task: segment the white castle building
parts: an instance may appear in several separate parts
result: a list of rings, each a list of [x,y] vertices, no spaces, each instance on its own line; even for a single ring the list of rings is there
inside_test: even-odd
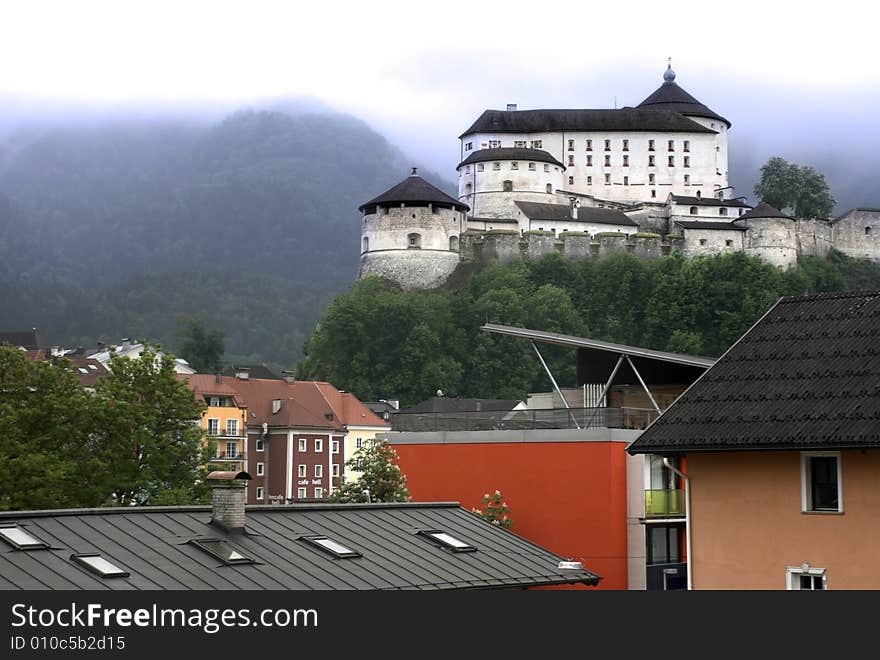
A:
[[[850,256],[880,260],[880,210],[855,209],[834,220],[793,219],[764,203],[753,209],[742,198],[734,197],[728,178],[728,134],[732,123],[700,102],[678,85],[670,63],[661,85],[637,106],[618,109],[548,109],[520,110],[512,103],[504,110],[487,110],[459,137],[458,198],[453,199],[414,173],[409,178],[360,207],[363,213],[360,278],[371,272],[399,282],[406,289],[430,288],[445,281],[460,261],[530,258],[555,250],[575,259],[625,250],[651,258],[679,248],[688,256],[737,251],[758,255],[776,266],[789,267],[801,256],[825,256],[832,245]]]

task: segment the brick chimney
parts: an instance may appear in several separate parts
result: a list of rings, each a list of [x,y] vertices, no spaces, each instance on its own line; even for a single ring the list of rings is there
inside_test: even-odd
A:
[[[245,508],[247,493],[246,482],[252,478],[247,472],[223,471],[213,471],[206,477],[212,489],[212,516],[211,523],[218,525],[228,530],[245,530]]]
[[[218,372],[215,376],[215,383],[218,384],[222,384],[223,380],[223,378],[222,373]]]

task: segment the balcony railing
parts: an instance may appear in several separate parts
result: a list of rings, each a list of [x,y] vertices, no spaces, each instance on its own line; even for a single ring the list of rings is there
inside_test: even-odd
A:
[[[246,437],[244,433],[240,432],[232,434],[225,431],[227,430],[218,430],[212,431],[209,429],[206,433],[208,437],[213,438],[220,439],[225,438],[238,439],[242,439]]]
[[[660,490],[645,490],[645,517],[683,516],[685,514],[684,505],[684,494],[682,489],[664,489]]]
[[[238,461],[243,460],[246,458],[244,454],[237,452],[233,453],[225,452],[217,452],[214,458],[211,459],[212,461],[225,460],[233,461],[234,460]]]
[[[595,408],[569,408],[519,410],[422,413],[395,413],[391,415],[392,430],[409,432],[442,431],[513,430],[599,428],[644,429],[657,415],[656,411],[648,409],[599,407]]]

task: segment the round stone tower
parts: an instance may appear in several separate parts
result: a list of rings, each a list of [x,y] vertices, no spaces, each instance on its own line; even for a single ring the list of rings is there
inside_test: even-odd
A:
[[[758,256],[770,264],[783,268],[789,268],[797,263],[797,244],[796,221],[768,204],[761,201],[757,206],[734,221],[737,224],[744,224],[748,227],[744,239],[744,253]]]
[[[434,288],[445,282],[459,262],[459,237],[466,228],[467,205],[451,197],[423,179],[414,167],[411,175],[395,186],[359,207],[363,214],[361,238],[361,256],[358,280],[370,274],[378,275],[398,283],[405,290]]]

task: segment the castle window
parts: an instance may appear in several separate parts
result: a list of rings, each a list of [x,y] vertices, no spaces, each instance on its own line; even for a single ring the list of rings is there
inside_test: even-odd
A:
[[[684,185],[688,186],[689,184],[690,186],[690,175],[684,175]],[[699,197],[700,195],[698,194],[697,196]]]
[[[471,195],[472,191],[472,184],[468,183],[467,185],[466,183],[465,190],[467,196]]]
[[[611,166],[611,159],[610,155],[605,155],[604,165],[607,166],[605,167]]]
[[[696,197],[701,198],[701,192],[699,189],[696,193]],[[689,180],[689,175],[685,175],[686,180],[690,181]]]
[[[691,215],[697,215],[698,213],[698,207],[694,206],[692,207],[690,207],[689,211]]]
[[[611,141],[610,139],[606,139],[605,141],[604,139],[604,150],[606,151],[610,151],[611,149]]]
[[[592,139],[587,139],[586,142],[586,150],[588,151],[592,151]]]
[[[417,233],[412,233],[407,236],[409,250],[410,249],[421,249],[421,235]],[[320,451],[317,448],[316,446],[316,451]]]
[[[655,174],[651,173],[650,175],[649,173],[649,185],[654,185],[655,183]]]
[[[470,165],[467,165],[465,171],[466,174],[469,174],[471,170]]]
[[[628,151],[629,149],[629,139],[625,139],[621,141],[623,145],[622,148],[623,151]]]
[[[365,236],[362,241],[362,252],[364,253],[369,251],[369,238]]]
[[[702,246],[706,245],[706,239],[699,239],[699,244]]]
[[[654,151],[655,149],[655,140],[651,139],[648,142],[648,150],[650,151]]]
[[[499,140],[490,140],[489,143],[489,148],[500,148],[501,146],[501,141]]]
[[[544,164],[543,169],[544,167],[544,172],[548,172],[550,171],[550,167],[549,164]]]
[[[473,143],[471,142],[469,142],[465,144],[465,151],[471,151],[473,148]]]
[[[683,143],[683,151],[685,152],[689,152],[689,144],[690,144],[688,140],[684,140]]]
[[[651,189],[651,196],[652,198],[656,198],[656,190]]]
[[[541,149],[542,147],[542,140],[534,140],[532,141],[531,142],[531,148],[537,149]]]
[[[525,148],[526,146],[526,141],[522,140],[517,140],[519,141],[514,141],[514,147],[517,148]]]
[[[575,164],[574,156],[573,155],[569,155],[568,158],[568,166],[574,166]]]
[[[511,170],[518,170],[518,162],[511,162]]]
[[[653,155],[649,155],[648,162],[649,167],[651,167],[655,166],[655,156]]]
[[[674,162],[674,156],[669,156],[668,159],[668,166],[673,167],[674,167],[675,163]]]
[[[864,229],[865,236],[866,235],[871,235],[872,233],[872,227],[868,226],[867,225]]]
[[[536,164],[534,163],[529,163],[528,165],[528,169],[531,171],[535,171],[536,169]]]
[[[610,185],[611,183],[611,175],[609,174],[605,174],[605,185]]]
[[[586,166],[591,167],[592,167],[593,163],[592,159],[592,155],[587,155],[586,160]]]
[[[743,214],[744,210],[741,208],[739,209],[738,210],[738,216],[744,215]],[[870,230],[870,228],[865,228],[868,230]],[[870,231],[865,232],[868,233],[870,233]]]
[[[570,185],[574,185],[574,178],[573,176],[569,176],[568,179],[568,184]]]
[[[624,167],[628,167],[629,165],[629,157],[628,155],[624,155],[623,158],[623,165]]]
[[[575,140],[571,139],[569,139],[568,142],[568,149],[569,151],[573,151],[574,150],[574,146]]]
[[[548,183],[547,185],[546,183],[546,190],[547,194],[552,194],[553,190],[552,189],[552,184]]]
[[[513,185],[511,180],[506,180],[504,181],[503,182],[503,192],[512,192],[513,190]]]
[[[674,140],[668,140],[668,151],[674,151]]]
[[[459,241],[458,236],[449,236],[449,247],[450,251],[455,251],[456,253],[459,249]]]
[[[725,242],[725,244],[728,248],[729,247],[733,246],[733,240],[729,239],[728,238]]]
[[[501,169],[501,163],[499,162],[494,162],[493,165],[493,170],[497,171]]]
[[[623,183],[623,185],[628,186],[629,184],[629,180],[628,176],[624,176]]]
[[[728,214],[728,210],[726,207],[723,207],[719,208],[719,215],[723,216],[727,216]]]
[[[483,163],[479,163],[478,165],[477,163],[477,172],[483,172],[484,170],[484,165]]]
[[[690,165],[689,156],[684,156],[683,159],[683,166],[686,167],[690,167]]]
[[[588,186],[592,185],[592,176],[587,176],[587,184]]]

